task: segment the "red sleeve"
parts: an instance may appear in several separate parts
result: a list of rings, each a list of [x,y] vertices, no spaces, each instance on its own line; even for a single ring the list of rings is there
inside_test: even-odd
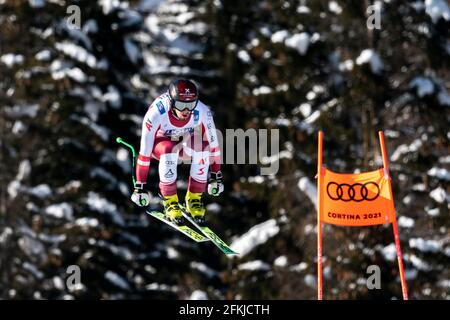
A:
[[[142,183],[146,183],[149,170],[150,166],[150,157],[142,156],[144,155],[139,154],[136,166],[136,181]]]

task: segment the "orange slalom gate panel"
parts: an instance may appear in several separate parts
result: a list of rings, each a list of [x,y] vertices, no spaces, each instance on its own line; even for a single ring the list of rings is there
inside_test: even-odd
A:
[[[383,169],[357,174],[352,174],[336,173],[324,168],[320,183],[321,201],[322,201],[321,210],[321,220],[326,223],[345,226],[366,226],[391,223],[395,218],[395,213],[393,197],[390,191],[390,180],[385,177]]]

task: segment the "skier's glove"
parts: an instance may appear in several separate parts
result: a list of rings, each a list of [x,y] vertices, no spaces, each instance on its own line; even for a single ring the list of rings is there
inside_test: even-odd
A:
[[[150,202],[150,194],[148,191],[144,190],[144,187],[145,183],[142,183],[136,182],[134,191],[131,197],[131,200],[136,204],[141,207],[149,206]]]
[[[219,172],[210,172],[210,175],[208,183],[208,192],[210,195],[217,196],[224,191],[224,186],[222,180],[222,175],[221,171],[217,171]]]

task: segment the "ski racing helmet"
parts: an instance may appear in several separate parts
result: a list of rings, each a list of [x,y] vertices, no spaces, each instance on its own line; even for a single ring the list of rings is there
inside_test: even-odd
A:
[[[190,111],[194,110],[198,102],[198,90],[196,85],[191,81],[187,79],[179,79],[172,82],[169,87],[169,94],[172,101],[172,107],[180,111],[188,109]]]

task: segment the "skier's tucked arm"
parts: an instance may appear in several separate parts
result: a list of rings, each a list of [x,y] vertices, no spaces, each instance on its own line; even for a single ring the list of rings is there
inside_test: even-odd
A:
[[[150,161],[156,134],[159,128],[159,117],[155,107],[150,107],[145,116],[143,121],[140,147],[136,167],[136,180],[135,189],[131,198],[133,202],[140,206],[147,206],[149,203],[150,194],[145,190],[145,185],[147,181],[147,178],[150,167]]]
[[[159,127],[159,114],[155,107],[150,107],[145,116],[143,121],[142,128],[142,132],[140,144],[140,149],[136,166],[136,185],[141,184],[145,185],[147,181],[147,178],[150,167],[151,156],[153,149],[156,134]]]
[[[208,187],[208,193],[212,195],[216,196],[223,192],[224,188],[222,181],[221,164],[221,153],[219,141],[217,136],[215,124],[213,119],[212,112],[208,109],[204,117],[204,121],[203,123],[206,136],[209,144],[210,154],[210,175]]]

